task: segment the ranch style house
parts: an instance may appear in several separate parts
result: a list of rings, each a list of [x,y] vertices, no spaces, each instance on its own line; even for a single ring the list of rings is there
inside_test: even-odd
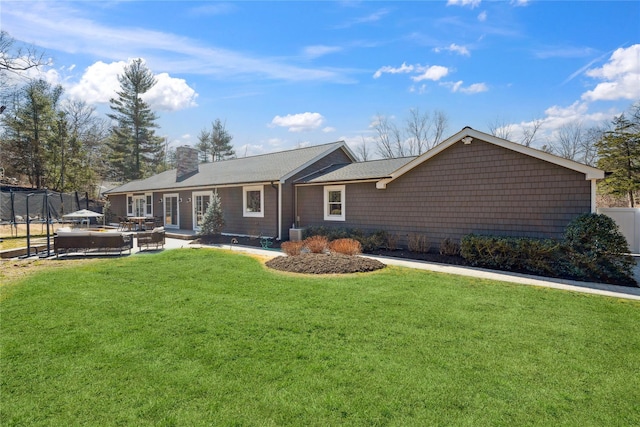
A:
[[[344,141],[267,154],[200,164],[197,150],[189,147],[179,147],[176,152],[177,168],[119,186],[107,192],[113,214],[123,217],[157,217],[166,229],[199,230],[205,212],[214,191],[220,196],[225,222],[223,233],[231,235],[266,236],[288,241],[290,229],[318,226],[359,229],[370,232],[383,230],[396,235],[401,246],[405,246],[410,233],[425,235],[433,245],[446,238],[458,241],[468,233],[524,237],[560,238],[569,222],[579,215],[596,211],[596,180],[604,178],[604,171],[465,127],[420,156],[359,162]]]

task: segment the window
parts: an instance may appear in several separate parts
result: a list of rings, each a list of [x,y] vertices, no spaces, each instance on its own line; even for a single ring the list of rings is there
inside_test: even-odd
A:
[[[264,186],[248,186],[243,188],[243,217],[264,217]]]
[[[152,194],[147,193],[146,196],[146,216],[150,217],[153,216],[153,211]]]
[[[131,194],[127,195],[127,215],[130,216],[142,217],[146,216],[149,217],[153,216],[153,212],[152,193],[147,193],[145,194]]]
[[[339,185],[337,186],[328,186],[324,187],[324,221],[345,221],[345,185]]]

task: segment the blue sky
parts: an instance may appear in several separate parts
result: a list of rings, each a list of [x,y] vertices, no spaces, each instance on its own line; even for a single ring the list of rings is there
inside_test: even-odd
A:
[[[239,157],[344,139],[355,151],[358,145],[374,139],[373,121],[381,114],[402,127],[412,107],[428,113],[441,110],[450,119],[445,138],[467,125],[484,132],[497,123],[508,125],[514,138],[535,119],[542,123],[535,145],[547,144],[561,126],[579,121],[585,125],[599,124],[628,109],[640,96],[640,1],[494,1],[468,0],[391,2],[379,1],[305,2],[123,1],[1,1],[0,26],[15,39],[44,51],[51,62],[41,73],[49,82],[63,84],[67,97],[86,101],[105,113],[118,85],[116,77],[130,59],[142,57],[159,82],[145,98],[160,116],[158,134],[167,137],[172,146],[197,143],[197,135],[217,118],[225,122]]]

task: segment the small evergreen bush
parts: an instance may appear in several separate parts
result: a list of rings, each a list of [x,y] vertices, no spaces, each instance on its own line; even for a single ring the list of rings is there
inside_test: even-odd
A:
[[[214,193],[204,215],[200,231],[198,232],[198,236],[211,236],[220,234],[225,223],[222,210],[221,199],[217,193]]]

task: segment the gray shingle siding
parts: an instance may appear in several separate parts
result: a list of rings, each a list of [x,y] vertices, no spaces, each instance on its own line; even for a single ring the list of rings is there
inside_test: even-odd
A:
[[[433,247],[437,247],[444,238],[459,239],[469,233],[491,234],[530,237],[560,237],[569,221],[582,213],[591,212],[591,184],[581,173],[481,141],[476,140],[472,145],[457,143],[393,181],[383,190],[376,189],[375,183],[346,184],[346,222],[324,222],[323,217],[323,186],[300,186],[298,190],[300,215],[303,226],[351,227],[372,231],[384,229],[398,236],[404,246],[409,233],[419,233],[427,235]]]

